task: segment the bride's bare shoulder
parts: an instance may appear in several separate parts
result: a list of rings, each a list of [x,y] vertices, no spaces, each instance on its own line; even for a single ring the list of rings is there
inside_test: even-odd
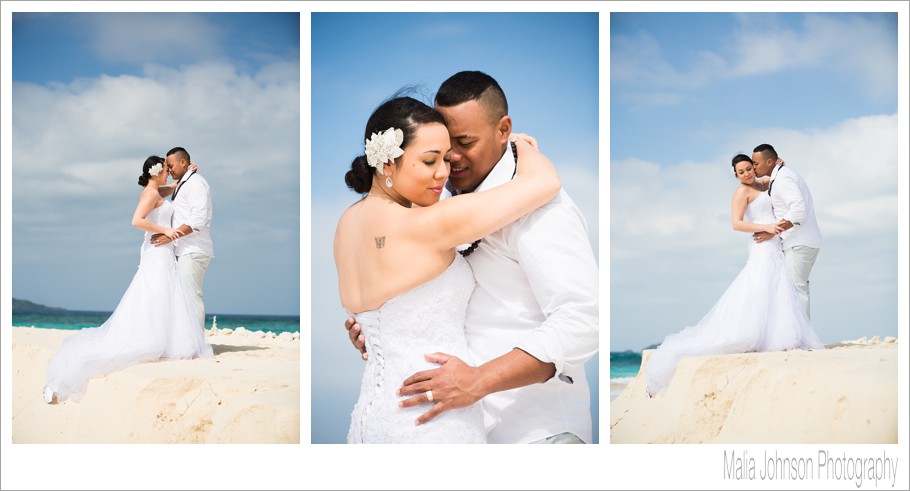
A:
[[[362,201],[357,201],[349,206],[341,215],[336,226],[336,237],[341,234],[353,224],[351,223],[354,219],[355,212],[358,208],[358,204],[362,203]]]
[[[735,199],[739,198],[740,199],[748,196],[748,192],[750,188],[749,186],[741,183],[735,189],[733,198]]]
[[[736,201],[743,201],[747,204],[752,202],[761,192],[749,185],[744,184],[740,184],[736,189],[734,193],[733,200]]]
[[[161,198],[158,192],[154,189],[150,187],[144,187],[140,193],[139,200],[140,202],[145,201],[157,203]]]
[[[339,225],[343,222],[351,220],[352,217],[355,213],[363,204],[364,200],[360,199],[348,206],[342,214],[339,220]]]

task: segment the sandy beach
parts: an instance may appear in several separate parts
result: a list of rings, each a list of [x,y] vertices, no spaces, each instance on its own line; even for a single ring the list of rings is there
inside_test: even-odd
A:
[[[40,394],[45,382],[46,367],[65,339],[76,331],[21,327],[14,327],[12,335],[13,396],[12,407],[12,443],[300,443],[300,375],[299,333],[278,335],[243,330],[208,330],[207,340],[213,346],[215,357],[207,359],[164,361],[137,365],[91,381],[83,400],[47,405]]]
[[[882,341],[875,339],[829,345],[826,350],[775,352],[689,357],[681,361],[667,390],[651,399],[646,395],[646,379],[642,371],[610,405],[610,443],[898,443],[898,344],[892,337]],[[653,350],[644,350],[641,367],[646,365]]]

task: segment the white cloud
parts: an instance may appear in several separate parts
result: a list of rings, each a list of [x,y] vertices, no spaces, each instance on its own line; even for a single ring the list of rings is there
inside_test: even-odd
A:
[[[689,69],[676,67],[685,64],[685,60],[669,60],[657,39],[649,33],[639,32],[632,36],[614,35],[611,39],[611,82],[626,84],[631,87],[640,86],[657,89],[671,89],[681,90],[701,87],[712,78],[709,74],[723,62],[714,54],[703,52],[694,57],[694,68]]]
[[[735,56],[730,61],[733,75],[744,76],[775,72],[788,69],[820,68],[855,77],[876,97],[892,96],[897,87],[897,71],[896,14],[890,23],[881,17],[869,18],[856,15],[841,15],[807,14],[800,29],[788,29],[770,22],[755,21],[748,15],[739,16],[741,23],[733,50]]]
[[[44,87],[26,83],[14,83],[14,141],[16,164],[13,175],[17,179],[39,178],[44,185],[33,192],[52,194],[75,178],[89,180],[96,189],[106,193],[121,185],[122,176],[136,174],[148,153],[162,154],[182,141],[200,163],[217,164],[218,171],[255,178],[269,172],[287,172],[287,160],[292,157],[296,162],[299,134],[297,116],[299,104],[298,81],[295,63],[266,68],[273,74],[260,79],[236,71],[229,64],[204,64],[178,70],[155,66],[148,67],[146,77],[124,76],[80,80],[64,86]]]
[[[660,91],[650,92],[624,91],[617,97],[634,108],[643,107],[666,107],[679,105],[685,100],[685,96],[677,92],[664,92]]]
[[[858,81],[873,98],[892,97],[897,87],[897,69],[896,16],[890,21],[882,17],[867,17],[851,14],[806,14],[801,25],[795,28],[788,27],[777,14],[744,13],[735,16],[738,25],[730,25],[731,42],[714,50],[697,51],[688,59],[669,59],[657,38],[645,31],[629,36],[613,35],[611,39],[611,78],[623,92],[630,91],[629,101],[660,105],[676,103],[681,96],[677,94],[705,87],[722,80],[731,80],[789,70],[820,70]]]
[[[737,184],[729,164],[732,152],[720,152],[709,162],[650,162],[634,159],[611,162],[611,296],[613,349],[640,348],[659,341],[665,335],[697,321],[732,280],[745,259],[748,235],[733,231],[730,222],[730,200]],[[885,115],[850,119],[832,127],[803,131],[774,128],[754,129],[734,136],[723,148],[740,149],[746,141],[750,149],[760,143],[772,143],[783,158],[806,179],[812,193],[820,226],[826,242],[813,274],[813,317],[825,342],[876,334],[894,335],[892,326],[865,326],[861,309],[847,309],[847,304],[886,308],[896,291],[897,171],[897,115]],[[880,271],[886,274],[868,274],[864,271]],[[866,332],[871,328],[885,332]]]
[[[223,34],[218,28],[200,15],[188,13],[115,13],[103,14],[100,13],[78,18],[88,22],[90,26],[87,32],[91,37],[91,45],[101,60],[116,62],[142,63],[171,61],[177,58],[195,60],[210,58],[220,54]]]

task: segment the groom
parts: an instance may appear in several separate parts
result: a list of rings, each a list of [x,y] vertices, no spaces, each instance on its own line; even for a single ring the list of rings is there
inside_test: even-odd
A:
[[[211,193],[207,181],[195,171],[188,171],[191,162],[189,153],[182,147],[173,147],[166,155],[166,165],[169,173],[177,184],[171,196],[174,206],[173,225],[178,224],[182,235],[175,241],[175,249],[178,271],[184,291],[199,318],[200,326],[205,330],[205,309],[203,299],[203,285],[205,273],[213,255],[213,245],[210,232],[212,217],[212,202]],[[154,234],[151,241],[156,246],[168,243],[170,239],[162,234]]]
[[[438,368],[416,373],[404,381],[398,395],[411,397],[402,401],[403,407],[432,404],[417,422],[424,423],[447,410],[471,405],[482,399],[488,443],[592,443],[591,402],[583,365],[599,350],[598,268],[587,236],[585,219],[564,189],[550,203],[461,251],[471,264],[477,283],[466,312],[465,329],[469,350],[476,360],[486,362],[476,367],[445,353],[427,354],[427,359],[442,365]],[[480,191],[509,182],[516,170],[516,157],[509,143],[512,125],[504,92],[493,78],[476,70],[454,74],[441,85],[435,99],[435,107],[444,114],[452,143],[451,167],[447,189],[452,195]],[[349,318],[346,327],[355,346],[365,353],[360,327]]]
[[[771,198],[774,215],[780,220],[779,225],[785,230],[781,235],[781,242],[786,264],[797,292],[808,318],[810,309],[809,288],[809,275],[823,243],[821,234],[815,217],[813,201],[808,187],[799,174],[783,163],[777,163],[778,154],[770,144],[762,144],[754,148],[752,157],[756,175],[762,177],[770,175],[768,192]],[[774,236],[766,232],[753,233],[756,242],[762,242]]]

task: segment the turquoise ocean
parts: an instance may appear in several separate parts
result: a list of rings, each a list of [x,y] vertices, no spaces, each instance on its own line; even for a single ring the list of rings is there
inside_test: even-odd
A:
[[[641,363],[642,357],[640,351],[627,350],[620,352],[610,352],[610,400],[615,399],[630,382],[637,376]]]
[[[12,325],[18,327],[28,327],[73,330],[100,326],[110,316],[112,312],[74,311],[64,311],[49,313],[12,313]],[[300,316],[223,314],[206,314],[206,329],[212,328],[214,318],[218,329],[235,329],[240,326],[250,331],[269,331],[279,334],[285,332],[300,332]]]

